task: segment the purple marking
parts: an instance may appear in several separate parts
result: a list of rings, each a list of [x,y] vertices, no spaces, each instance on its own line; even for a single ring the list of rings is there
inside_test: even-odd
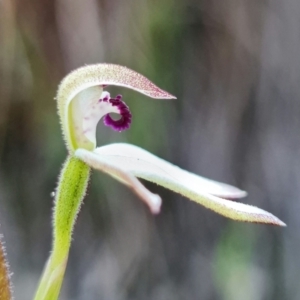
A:
[[[105,126],[109,126],[110,127],[114,130],[120,132],[129,128],[131,123],[132,116],[128,106],[121,100],[123,96],[119,95],[114,98],[109,99],[109,103],[113,104],[111,105],[113,106],[117,106],[118,109],[121,116],[122,117],[118,120],[113,120],[109,114],[106,114],[103,121]]]

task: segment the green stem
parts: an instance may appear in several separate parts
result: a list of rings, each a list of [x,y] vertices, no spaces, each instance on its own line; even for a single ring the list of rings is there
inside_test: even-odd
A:
[[[53,241],[52,252],[45,269],[35,296],[34,300],[54,300],[58,298],[62,283],[67,262],[71,241],[73,228],[83,199],[85,195],[90,172],[90,167],[83,162],[73,156],[69,156],[66,161],[62,170],[61,173],[55,199],[55,205],[53,215]]]

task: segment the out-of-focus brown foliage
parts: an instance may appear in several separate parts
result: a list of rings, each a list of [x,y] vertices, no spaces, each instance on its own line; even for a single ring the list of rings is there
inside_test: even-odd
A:
[[[10,300],[12,299],[11,290],[11,286],[9,276],[10,278],[8,267],[8,265],[6,261],[4,250],[4,248],[2,244],[0,244],[0,295],[1,299],[6,300]]]
[[[95,175],[77,224],[62,299],[111,299],[115,300],[218,299],[233,300],[300,299],[300,288],[298,282],[300,266],[299,252],[300,168],[297,162],[300,152],[299,124],[300,120],[299,90],[300,74],[300,2],[296,0],[278,1],[212,0],[145,0],[141,1],[97,0],[18,1],[2,0],[0,6],[0,230],[5,235],[16,299],[31,299],[50,249],[52,193],[66,152],[60,132],[54,98],[56,87],[62,77],[72,69],[87,63],[110,62],[125,65],[143,74],[179,98],[175,102],[154,101],[125,90],[123,96],[133,113],[134,121],[130,130],[121,135],[99,125],[98,144],[126,141],[139,145],[187,169],[211,178],[237,185],[250,193],[245,202],[270,210],[288,224],[287,229],[237,223],[222,218],[172,193],[149,184],[150,189],[162,195],[164,201],[162,214],[154,218],[129,190],[102,174]]]

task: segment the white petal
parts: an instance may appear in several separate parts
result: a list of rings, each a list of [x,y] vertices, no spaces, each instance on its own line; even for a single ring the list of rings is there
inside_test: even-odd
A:
[[[104,97],[110,98],[110,94],[102,89],[102,87],[98,86],[94,86],[86,89],[77,94],[70,103],[70,107],[71,117],[68,121],[71,123],[70,130],[72,129],[72,135],[73,145],[79,148],[82,148],[90,150],[95,149],[96,145],[96,131],[97,125],[100,119],[105,115],[109,113],[119,113],[119,109],[107,101],[105,102],[99,100],[106,98]]]
[[[90,109],[100,98],[104,89],[100,86],[95,86],[86,89],[78,93],[73,99],[70,105],[70,109],[71,109],[70,113],[71,115],[69,120],[70,124],[70,132],[72,129],[72,144],[77,147],[81,147],[89,149],[95,149],[95,136],[96,126],[99,120],[97,122],[93,127],[94,134],[94,138],[88,137],[86,135],[86,129],[84,125],[84,121],[86,117],[87,111],[90,111]],[[92,133],[89,134],[92,135]]]
[[[164,178],[169,178],[169,180],[178,181],[183,185],[190,189],[204,193],[211,194],[222,198],[233,199],[245,197],[247,193],[233,186],[208,179],[182,169],[162,159],[139,147],[133,145],[120,143],[116,143],[100,147],[95,149],[95,153],[107,156],[107,160],[115,162],[127,171],[138,177],[151,181],[156,182],[157,176]]]
[[[220,214],[235,220],[252,222],[267,223],[284,226],[285,224],[273,215],[263,210],[256,207],[220,198],[219,197],[237,198],[245,196],[245,192],[233,187],[198,176],[177,167],[168,162],[157,157],[143,149],[129,144],[112,144],[98,148],[93,151],[94,155],[88,159],[77,153],[75,154],[93,167],[99,160],[108,164],[117,166],[125,172],[158,184],[183,195],[196,202]]]
[[[112,163],[114,162],[107,161],[97,154],[87,150],[83,149],[79,149],[75,151],[75,156],[76,156],[85,162],[92,167],[99,170],[104,172],[110,175],[124,184],[130,187],[149,207],[152,213],[156,214],[160,212],[161,202],[161,198],[157,195],[152,193],[147,189],[145,187],[137,178],[128,172],[125,171],[116,164]]]

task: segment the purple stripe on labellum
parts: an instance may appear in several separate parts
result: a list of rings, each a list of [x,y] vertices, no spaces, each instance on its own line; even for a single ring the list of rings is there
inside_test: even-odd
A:
[[[123,96],[119,95],[118,95],[114,98],[112,98],[107,101],[113,105],[111,106],[113,106],[117,107],[121,116],[121,118],[117,120],[112,119],[112,117],[108,114],[105,115],[103,121],[105,125],[110,127],[114,130],[120,132],[129,128],[131,123],[132,116],[128,106],[121,100]]]

